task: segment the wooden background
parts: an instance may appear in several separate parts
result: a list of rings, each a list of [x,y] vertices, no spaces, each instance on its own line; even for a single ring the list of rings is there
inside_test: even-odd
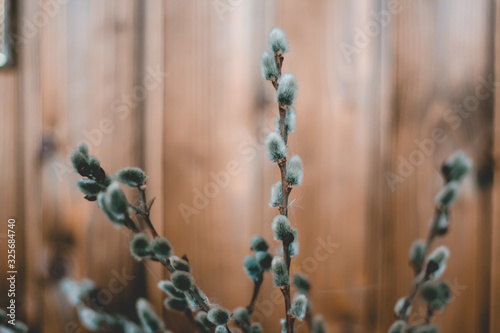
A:
[[[55,283],[61,276],[92,277],[102,288],[124,287],[110,298],[110,310],[131,314],[135,298],[146,294],[160,310],[162,297],[154,286],[165,274],[156,264],[139,265],[130,258],[126,233],[116,230],[93,204],[85,201],[75,187],[76,175],[68,171],[68,152],[83,139],[89,141],[91,150],[110,173],[130,164],[143,167],[149,175],[148,195],[157,197],[152,216],[159,232],[171,240],[178,254],[187,254],[193,266],[195,279],[212,300],[232,309],[248,303],[252,285],[241,268],[250,237],[257,233],[272,241],[270,223],[276,212],[267,206],[270,185],[279,179],[277,167],[266,160],[262,137],[273,125],[276,112],[272,87],[261,79],[258,61],[272,27],[280,26],[287,32],[292,51],[285,58],[284,71],[292,71],[298,79],[297,130],[290,138],[290,150],[304,159],[305,184],[292,192],[292,223],[299,229],[301,253],[294,261],[294,271],[302,271],[312,277],[314,312],[324,314],[331,332],[386,332],[392,321],[393,303],[410,290],[412,273],[407,264],[408,247],[415,238],[424,237],[433,210],[432,199],[442,184],[438,169],[444,158],[456,149],[463,149],[474,159],[474,172],[465,180],[459,200],[453,208],[450,234],[437,242],[449,246],[452,254],[445,277],[454,287],[454,302],[434,320],[444,332],[500,332],[500,187],[493,179],[500,156],[500,124],[493,97],[499,90],[480,82],[495,80],[495,43],[500,46],[497,3],[492,0],[399,0],[395,2],[360,0],[283,1],[217,0],[212,1],[148,0],[23,0],[18,2],[18,66],[0,72],[0,251],[6,252],[6,219],[13,216],[17,219],[19,317],[27,320],[33,332],[76,332],[75,313],[65,302]],[[257,309],[267,331],[277,331],[284,305],[267,275]],[[182,215],[180,207],[191,206],[198,190],[203,191],[217,173],[226,172],[231,161],[239,166],[234,176],[188,218]],[[397,173],[403,159],[419,163],[392,191],[385,178],[388,172]],[[425,155],[416,143],[431,139],[434,129],[443,129],[447,138]],[[164,311],[168,327],[176,331],[191,331],[183,317]],[[0,255],[0,305],[5,305],[5,255]],[[326,242],[336,245],[327,256],[320,246]],[[117,284],[116,275],[134,277]],[[473,109],[457,114],[459,107]]]

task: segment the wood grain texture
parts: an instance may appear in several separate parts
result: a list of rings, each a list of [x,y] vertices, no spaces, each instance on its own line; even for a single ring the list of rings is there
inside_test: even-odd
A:
[[[436,318],[436,323],[445,331],[488,332],[488,305],[483,301],[489,297],[489,238],[492,222],[490,199],[491,178],[492,110],[492,93],[480,81],[492,75],[492,58],[490,2],[465,2],[459,6],[448,2],[414,2],[400,1],[401,11],[397,16],[393,32],[394,75],[389,133],[387,140],[388,154],[383,156],[385,171],[402,173],[404,180],[391,191],[388,187],[383,190],[380,237],[384,237],[381,252],[373,252],[374,260],[379,256],[386,258],[381,269],[377,318],[380,332],[386,329],[394,318],[385,310],[393,307],[398,298],[408,294],[413,274],[407,264],[409,246],[416,237],[424,238],[433,210],[432,199],[442,185],[439,173],[440,164],[451,152],[459,148],[467,152],[474,160],[475,170],[465,182],[458,202],[452,209],[452,224],[449,235],[437,241],[435,245],[444,244],[450,248],[452,256],[444,278],[457,287],[456,298],[444,313]],[[422,142],[430,142],[436,129],[442,130],[445,137],[441,142],[429,143],[428,154],[422,146]],[[400,171],[403,159],[414,164],[409,171]],[[421,305],[416,305],[415,322],[422,319]],[[467,32],[455,36],[456,29],[464,24],[468,26]]]
[[[500,127],[500,91],[497,87],[495,90],[494,121],[494,139],[493,152],[494,174],[493,196],[492,200],[493,216],[493,220],[491,236],[492,247],[491,248],[491,280],[490,278],[491,288],[489,309],[490,319],[490,332],[494,332],[500,330],[500,318],[497,314],[500,310],[500,223],[497,222],[500,218]],[[500,59],[498,55],[500,54],[500,26],[499,22],[500,16],[500,6],[497,5],[493,15],[495,15],[495,55],[494,59],[495,81],[500,77]]]
[[[63,332],[76,320],[75,311],[64,302],[55,282],[63,276],[90,277],[106,290],[119,273],[135,276],[120,292],[111,293],[109,309],[131,315],[136,297],[147,296],[164,316],[169,330],[192,331],[185,317],[164,309],[156,284],[169,275],[156,263],[138,264],[131,259],[128,248],[129,233],[117,231],[94,204],[85,201],[74,185],[77,177],[69,168],[67,157],[72,148],[85,139],[110,174],[127,165],[143,167],[148,175],[148,198],[156,197],[151,216],[157,230],[171,241],[177,256],[188,255],[196,282],[213,303],[232,309],[249,303],[253,286],[241,267],[244,257],[251,253],[248,240],[257,233],[268,239],[273,254],[280,254],[279,244],[272,239],[271,220],[278,213],[268,206],[271,185],[279,179],[278,167],[267,160],[264,145],[266,133],[273,128],[277,110],[272,86],[260,77],[259,59],[272,26],[281,26],[287,33],[292,51],[285,56],[284,72],[293,72],[298,79],[297,130],[289,138],[289,152],[302,156],[305,172],[304,185],[292,190],[290,222],[300,231],[300,255],[293,259],[292,271],[305,273],[312,281],[313,312],[323,314],[331,332],[386,332],[392,321],[393,303],[409,291],[413,273],[407,264],[408,247],[415,238],[424,237],[433,208],[432,199],[442,184],[438,169],[445,157],[460,147],[473,157],[474,173],[465,180],[459,200],[452,209],[452,227],[448,235],[436,243],[449,246],[452,254],[445,278],[456,286],[455,300],[436,320],[442,332],[496,332],[500,326],[495,316],[499,306],[498,182],[493,183],[492,172],[498,173],[498,105],[493,105],[493,88],[481,82],[494,79],[494,49],[494,2],[490,0],[466,1],[353,0],[285,1],[72,0],[60,6],[21,47],[19,66],[13,71],[0,73],[1,136],[0,149],[0,186],[17,194],[9,197],[0,192],[1,218],[15,214],[22,217],[26,258],[23,287],[26,316],[31,327],[38,332]],[[266,275],[253,319],[263,322],[265,331],[278,331],[284,308],[281,292],[273,287],[270,273]],[[398,173],[402,159],[412,161],[423,155],[421,160],[392,191],[386,180],[386,172]],[[53,2],[24,0],[20,7],[20,20],[48,11]],[[426,155],[415,141],[426,142],[439,127],[447,138]],[[375,16],[395,6],[400,10],[389,15],[389,22],[382,29]],[[126,191],[133,203],[139,202],[136,192]],[[358,48],[352,55],[344,51],[347,44]],[[456,105],[475,109],[458,114]]]

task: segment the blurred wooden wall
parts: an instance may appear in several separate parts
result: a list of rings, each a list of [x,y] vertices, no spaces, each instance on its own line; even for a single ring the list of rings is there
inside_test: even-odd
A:
[[[242,259],[250,253],[248,243],[254,233],[265,236],[279,252],[269,227],[276,212],[267,206],[270,186],[279,179],[277,167],[266,159],[263,144],[266,131],[273,128],[276,111],[272,86],[260,78],[259,56],[267,46],[267,35],[273,26],[281,26],[288,34],[291,50],[285,59],[284,70],[293,72],[298,79],[297,130],[289,139],[290,150],[304,159],[305,183],[292,192],[291,222],[299,229],[301,253],[294,261],[294,270],[311,275],[314,312],[324,314],[331,332],[385,332],[391,323],[393,304],[410,290],[412,273],[407,264],[408,247],[415,238],[423,238],[433,210],[432,199],[442,185],[438,167],[453,150],[464,149],[474,160],[474,173],[465,180],[459,200],[453,208],[450,234],[437,243],[449,245],[452,254],[445,278],[455,286],[455,301],[435,319],[443,332],[497,332],[500,328],[497,316],[500,296],[499,189],[492,176],[498,171],[499,119],[494,117],[494,89],[483,82],[495,79],[494,35],[496,2],[491,0],[395,0],[252,1],[244,0],[185,1],[91,0],[19,0],[19,54],[17,67],[0,72],[0,199],[1,220],[15,216],[18,224],[19,303],[34,332],[72,332],[76,315],[57,290],[56,282],[61,276],[90,277],[104,288],[123,280],[123,291],[111,295],[109,309],[131,314],[135,297],[146,295],[161,309],[161,296],[155,286],[166,275],[156,264],[139,265],[131,260],[128,250],[129,235],[114,228],[93,203],[85,202],[74,184],[77,178],[68,168],[69,151],[84,139],[109,173],[131,164],[144,168],[149,176],[148,195],[157,197],[152,216],[159,232],[171,240],[178,254],[188,254],[197,282],[212,300],[232,309],[249,302],[252,285],[242,269]],[[257,305],[257,319],[263,319],[266,331],[277,331],[284,306],[268,275]],[[214,175],[226,174],[236,164],[236,171],[203,202],[193,202],[214,180]],[[402,159],[418,163],[391,189],[386,176],[401,170]],[[163,311],[170,329],[188,331],[185,318]],[[447,137],[425,154],[416,142],[429,142],[437,128]],[[5,223],[0,224],[0,250],[5,253]],[[0,287],[6,287],[2,268]],[[181,213],[189,205],[193,214]],[[321,244],[330,244],[328,253]],[[2,254],[1,267],[7,265]]]

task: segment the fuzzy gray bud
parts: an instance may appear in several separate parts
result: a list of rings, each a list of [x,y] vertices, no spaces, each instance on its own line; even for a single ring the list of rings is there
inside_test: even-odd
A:
[[[185,299],[185,293],[181,291],[176,288],[175,287],[171,281],[163,280],[165,281],[160,281],[158,284],[158,288],[166,293],[170,296],[174,298],[181,299]]]
[[[277,240],[281,241],[285,240],[292,231],[290,224],[290,223],[287,217],[283,215],[277,215],[273,220],[272,225],[272,229],[274,233],[274,238]]]
[[[272,80],[277,79],[279,75],[275,57],[274,58],[274,54],[268,51],[264,51],[261,56],[260,62],[262,77],[267,80]]]
[[[297,94],[298,87],[296,79],[294,75],[290,73],[284,73],[280,79],[278,88],[276,92],[276,101],[282,106],[286,108],[291,106],[294,104]]]
[[[293,279],[294,284],[296,287],[298,292],[303,294],[307,294],[308,293],[310,288],[310,284],[306,277],[304,275],[300,274],[296,274]]]
[[[450,156],[443,164],[442,171],[447,181],[448,182],[452,181],[456,181],[461,182],[463,179],[472,168],[473,164],[472,162],[463,151],[457,151]]]
[[[250,315],[247,309],[243,307],[239,307],[235,309],[234,309],[233,313],[235,324],[239,327],[246,327],[250,325]]]
[[[282,186],[281,181],[279,181],[271,186],[271,196],[269,204],[272,207],[279,207],[282,203]]]
[[[208,333],[212,332],[214,325],[208,320],[207,313],[203,311],[200,311],[196,314],[195,319],[195,323],[202,333]]]
[[[171,256],[169,259],[172,266],[175,270],[187,272],[189,273],[191,270],[189,263],[187,261],[176,256]]]
[[[170,256],[172,251],[172,247],[168,241],[168,240],[162,237],[157,237],[150,243],[150,248],[156,258],[160,260],[165,260]]]
[[[171,274],[171,280],[175,288],[179,289],[178,290],[186,292],[187,291],[193,286],[193,280],[192,276],[188,273],[183,271],[175,271],[175,272]]]
[[[172,310],[182,312],[186,310],[187,308],[187,303],[185,299],[169,298],[164,301],[164,303],[165,307]]]
[[[136,303],[136,308],[137,314],[141,322],[143,328],[146,333],[154,333],[164,329],[164,324],[148,302],[143,298],[139,298]]]
[[[444,185],[440,192],[436,195],[435,200],[436,205],[450,206],[455,200],[458,194],[459,187],[459,183],[456,181],[452,181]]]
[[[403,310],[406,301],[406,297],[401,297],[396,303],[394,308],[394,312],[395,316],[399,316]],[[411,305],[407,307],[406,311],[405,316],[409,316],[411,312],[412,307]]]
[[[277,27],[276,27],[271,30],[271,31],[269,35],[269,47],[272,51],[274,53],[280,55],[285,53],[289,51],[289,48],[287,38],[285,32],[281,29]]]
[[[75,151],[73,151],[70,157],[74,168],[76,172],[80,174],[82,176],[88,176],[90,173],[90,167],[88,161],[88,157],[86,156],[77,148]]]
[[[259,265],[261,266],[262,270],[267,271],[271,268],[272,260],[273,259],[270,253],[266,251],[258,251],[260,252],[256,252],[256,258]]]
[[[137,187],[141,185],[145,182],[146,178],[146,174],[140,168],[132,167],[127,167],[116,172],[114,176],[117,181],[130,187]]]
[[[294,316],[299,320],[303,320],[305,316],[308,303],[308,301],[306,296],[302,294],[297,294],[294,298],[291,305],[290,312],[293,316]]]
[[[286,175],[286,182],[292,186],[296,186],[301,185],[303,178],[303,167],[301,158],[297,155],[293,155],[290,159],[287,166]]]
[[[264,238],[258,235],[256,235],[252,237],[250,241],[250,244],[252,251],[256,252],[261,251],[267,251],[267,250],[269,247],[267,243]]]
[[[130,243],[130,250],[133,256],[138,260],[140,260],[150,255],[150,243],[149,239],[147,235],[143,233],[136,233]]]
[[[324,319],[321,315],[317,315],[313,318],[312,329],[312,333],[326,333],[326,325]]]
[[[227,310],[222,308],[217,307],[213,307],[215,308],[210,309],[207,315],[208,320],[212,323],[216,325],[224,325],[228,323],[231,317],[231,313]]]
[[[105,193],[104,200],[105,205],[107,210],[112,214],[119,220],[124,220],[128,212],[128,202],[123,191],[120,186],[117,182],[113,182],[107,189]]]
[[[251,325],[248,332],[251,333],[262,333],[263,331],[262,327],[260,323],[255,323]]]
[[[85,178],[81,178],[77,180],[77,185],[81,192],[88,196],[91,196],[96,195],[100,192],[106,189],[105,188],[105,187],[94,180]]]
[[[250,255],[246,256],[243,263],[244,269],[246,273],[254,282],[257,281],[262,273],[262,268],[259,264],[257,260],[254,256]]]
[[[406,325],[406,321],[402,320],[398,320],[394,322],[389,329],[388,333],[404,333],[405,331]]]
[[[289,278],[288,269],[285,260],[281,257],[277,256],[276,258],[275,256],[272,262],[273,276],[273,277],[275,285],[279,287],[289,285]]]
[[[451,298],[451,290],[449,286],[446,282],[440,282],[436,283],[428,282],[423,285],[420,292],[422,297],[425,301],[429,303],[429,305],[433,310],[437,310],[442,308],[448,304]]]
[[[425,241],[421,239],[417,239],[419,240],[414,241],[410,247],[409,258],[410,263],[417,269],[421,268],[423,263],[425,260]]]
[[[285,143],[281,135],[275,132],[270,132],[266,139],[266,145],[268,157],[272,162],[277,162],[287,156],[287,151]]]
[[[450,253],[449,249],[445,246],[439,246],[428,256],[427,261],[427,270],[426,274],[432,275],[433,279],[438,279],[442,275],[446,268],[447,259],[449,258]]]

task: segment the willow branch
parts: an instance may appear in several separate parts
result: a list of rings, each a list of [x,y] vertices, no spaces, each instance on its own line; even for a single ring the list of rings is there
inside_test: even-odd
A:
[[[287,160],[286,157],[277,162],[280,170],[282,190],[282,201],[279,207],[280,214],[288,217],[288,200],[291,188],[286,181],[286,174]],[[290,290],[290,286],[281,288],[285,301],[286,322],[287,328],[287,332],[293,333],[293,325],[294,319],[290,312],[291,301]],[[286,146],[287,142],[288,134],[286,130],[286,107],[279,105],[280,129],[280,134]],[[293,235],[289,234],[288,238],[283,240],[283,252],[288,271],[288,275],[290,278],[290,272],[291,258],[289,248],[290,245],[293,240]],[[272,81],[273,87],[277,90],[279,86],[279,80],[281,76],[281,71],[284,58],[281,54],[276,54],[275,57],[278,70],[278,78]]]

